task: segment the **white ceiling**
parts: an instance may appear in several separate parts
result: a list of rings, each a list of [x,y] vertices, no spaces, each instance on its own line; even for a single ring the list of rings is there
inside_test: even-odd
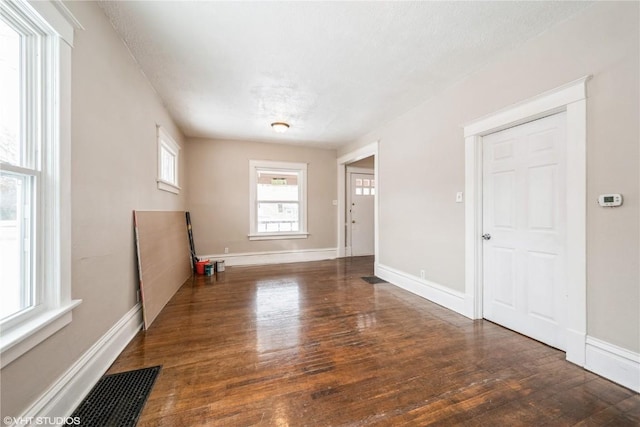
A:
[[[101,6],[155,88],[185,135],[191,137],[240,139],[334,147],[353,140],[425,100],[445,87],[459,81],[501,53],[514,48],[587,6],[584,2],[216,2],[101,1]],[[275,121],[287,121],[292,127],[286,134],[275,134],[268,125]]]

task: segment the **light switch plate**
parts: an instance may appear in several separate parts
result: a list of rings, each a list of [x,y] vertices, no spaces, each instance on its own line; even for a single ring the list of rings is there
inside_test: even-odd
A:
[[[463,201],[463,192],[457,192],[456,195],[456,203],[462,203]]]

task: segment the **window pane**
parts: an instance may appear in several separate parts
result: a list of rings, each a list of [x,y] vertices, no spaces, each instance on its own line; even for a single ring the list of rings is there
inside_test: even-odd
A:
[[[268,171],[260,170],[257,173],[257,201],[292,201],[297,202],[299,197],[298,178],[297,172]]]
[[[22,156],[20,146],[20,113],[21,109],[20,96],[20,35],[0,19],[0,161],[6,162],[17,165],[21,165]]]
[[[161,179],[174,184],[176,183],[175,176],[175,156],[168,150],[164,146],[161,149],[161,171],[160,175]]]
[[[258,202],[258,232],[272,232],[295,231],[299,231],[299,203],[294,203]]]
[[[25,207],[31,199],[31,178],[17,175],[1,174],[0,179],[0,281],[0,319],[4,319],[20,311],[33,305],[33,293],[31,277],[31,232],[27,217],[32,215],[25,213]]]

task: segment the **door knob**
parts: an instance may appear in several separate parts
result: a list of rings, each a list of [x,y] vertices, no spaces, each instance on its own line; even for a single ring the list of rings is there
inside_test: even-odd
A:
[[[354,220],[352,220],[352,223],[356,223],[356,221]]]
[[[487,233],[488,234],[483,234],[482,237],[484,240],[489,240],[491,239],[491,235]]]

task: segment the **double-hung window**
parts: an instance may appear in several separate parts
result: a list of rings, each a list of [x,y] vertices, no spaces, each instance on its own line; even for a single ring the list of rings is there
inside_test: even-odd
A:
[[[306,186],[307,164],[299,163],[264,161],[251,160],[250,165],[250,230],[249,239],[254,240],[300,238],[308,237],[306,215],[307,208],[306,193]]]
[[[32,306],[35,298],[35,290],[33,284],[35,225],[31,219],[34,217],[36,187],[40,172],[37,164],[36,153],[37,145],[32,137],[24,136],[23,123],[22,108],[28,95],[25,86],[23,68],[34,65],[28,64],[33,58],[23,52],[26,41],[22,31],[6,19],[1,19],[0,24],[0,159],[2,166],[0,173],[0,268],[2,276],[2,285],[0,289],[0,321],[7,319]],[[31,119],[38,119],[32,115]]]
[[[70,68],[71,47],[73,27],[59,9],[48,2],[37,3],[33,6],[22,0],[0,1],[0,366],[5,366],[71,321],[71,311],[79,302],[70,300],[69,184],[69,136],[61,131],[69,128],[69,82],[67,73]]]

